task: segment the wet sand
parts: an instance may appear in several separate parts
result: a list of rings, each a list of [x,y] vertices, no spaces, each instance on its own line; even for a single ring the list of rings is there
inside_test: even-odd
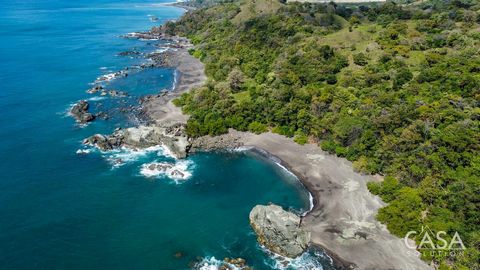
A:
[[[299,145],[289,138],[277,134],[267,133],[259,135],[231,130],[228,136],[235,137],[235,141],[240,142],[245,146],[250,146],[263,150],[279,159],[283,165],[296,175],[314,197],[314,208],[305,216],[302,226],[311,232],[312,244],[325,250],[330,256],[336,260],[337,265],[347,268],[374,269],[432,269],[420,259],[417,251],[408,249],[403,240],[389,233],[385,226],[379,223],[375,218],[378,209],[385,205],[378,196],[372,195],[367,188],[367,181],[381,181],[380,176],[363,175],[354,171],[351,162],[327,153],[314,144]]]
[[[176,81],[174,89],[165,94],[152,96],[142,104],[143,110],[150,119],[156,124],[163,123],[167,123],[179,122],[186,123],[188,116],[183,114],[180,108],[176,107],[171,101],[182,94],[189,91],[194,88],[202,86],[206,80],[206,76],[204,72],[204,65],[199,60],[188,53],[188,49],[192,48],[191,44],[188,43],[181,48],[177,48],[166,52],[168,61],[167,66],[172,67],[176,69]]]
[[[311,193],[314,199],[314,208],[304,217],[303,226],[311,232],[313,246],[323,249],[332,257],[340,268],[378,269],[432,269],[420,259],[417,251],[408,249],[403,240],[389,233],[385,226],[379,223],[375,218],[378,209],[385,205],[380,198],[371,194],[367,188],[367,181],[381,181],[381,177],[361,174],[354,171],[351,162],[327,153],[314,144],[299,145],[289,138],[274,133],[255,134],[232,130],[227,134],[215,137],[206,137],[193,141],[194,148],[200,148],[213,149],[243,146],[250,146],[270,154],[282,161],[282,165],[286,167],[294,173]],[[178,74],[176,89],[163,96],[158,95],[145,102],[143,106],[148,116],[158,124],[168,122],[186,122],[188,117],[182,114],[181,109],[173,105],[172,100],[187,91],[204,84],[206,80],[203,63],[189,54],[188,46],[173,52],[172,66],[176,66]]]

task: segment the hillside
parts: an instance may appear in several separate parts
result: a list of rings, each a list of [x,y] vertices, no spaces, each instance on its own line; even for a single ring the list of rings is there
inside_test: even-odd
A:
[[[276,0],[246,0],[240,7],[240,11],[231,21],[237,24],[242,23],[247,21],[254,17],[264,15],[273,14],[280,8],[282,4]]]
[[[175,101],[191,117],[188,124],[189,136],[216,135],[227,132],[228,128],[259,133],[269,130],[295,139],[297,143],[315,142],[325,150],[352,161],[359,172],[385,174],[385,181],[381,184],[370,184],[369,189],[389,204],[379,212],[378,218],[393,233],[402,238],[408,232],[428,225],[434,231],[445,231],[450,237],[457,231],[468,249],[457,255],[423,253],[424,260],[432,261],[441,269],[480,269],[480,53],[479,3],[472,0],[430,1],[404,6],[389,2],[383,4],[353,5],[272,2],[272,0],[251,0],[221,4],[187,13],[179,22],[168,26],[178,34],[188,36],[197,46],[191,53],[205,62],[209,83]]]
[[[379,2],[386,2],[386,0],[334,0],[333,2],[340,4],[341,3],[362,3]],[[292,2],[300,2],[321,3],[328,3],[333,1],[327,0],[288,0],[287,2],[291,3]]]

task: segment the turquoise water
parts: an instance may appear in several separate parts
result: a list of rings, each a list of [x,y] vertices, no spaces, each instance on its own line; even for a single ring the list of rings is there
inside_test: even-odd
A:
[[[248,213],[255,204],[273,202],[300,213],[309,208],[308,196],[297,180],[272,162],[252,152],[199,153],[184,161],[177,161],[167,156],[160,150],[143,153],[125,151],[104,153],[92,150],[89,154],[77,154],[83,138],[96,133],[111,133],[115,127],[127,127],[135,124],[135,117],[118,109],[122,106],[136,103],[139,96],[172,87],[175,71],[168,69],[151,69],[133,73],[128,77],[115,80],[108,87],[130,92],[130,98],[107,98],[90,101],[93,111],[107,111],[112,117],[108,120],[98,120],[84,127],[79,126],[66,113],[73,102],[93,97],[84,92],[97,77],[142,63],[142,59],[117,56],[120,52],[133,49],[146,52],[157,49],[151,41],[119,39],[119,35],[147,29],[156,24],[181,16],[181,9],[159,5],[148,1],[42,1],[28,0],[12,1],[0,0],[0,126],[0,176],[0,269],[189,269],[192,262],[204,258],[243,257],[256,269],[274,269],[275,261],[258,246],[248,223]],[[192,175],[184,182],[163,177],[147,177],[141,174],[142,165],[154,161],[171,162]],[[311,263],[320,268],[317,259],[328,269],[328,259],[305,255],[304,261],[292,263]],[[119,157],[126,162],[121,166],[113,166],[111,160]],[[149,15],[159,17],[159,22],[151,22]]]

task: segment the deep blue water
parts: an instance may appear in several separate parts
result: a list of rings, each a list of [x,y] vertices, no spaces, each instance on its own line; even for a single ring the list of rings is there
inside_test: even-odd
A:
[[[83,138],[96,133],[111,133],[115,127],[127,127],[135,124],[131,114],[121,112],[118,108],[136,103],[139,96],[172,87],[174,70],[154,69],[132,72],[130,76],[112,81],[108,87],[130,92],[130,98],[106,98],[90,102],[94,111],[107,110],[113,118],[106,120],[98,120],[83,128],[65,114],[73,102],[94,97],[85,93],[97,77],[141,63],[142,59],[117,56],[120,52],[133,49],[147,52],[157,49],[151,41],[119,39],[119,35],[147,29],[166,20],[178,18],[183,13],[181,9],[154,4],[148,1],[134,1],[0,0],[0,205],[0,269],[188,269],[197,258],[243,257],[256,269],[272,269],[275,262],[258,245],[248,223],[248,213],[255,204],[273,202],[300,213],[309,207],[307,194],[295,178],[270,161],[251,152],[207,153],[196,154],[185,161],[176,161],[158,151],[141,154],[127,151],[104,153],[94,151],[85,155],[76,154]],[[166,177],[146,177],[140,173],[142,165],[154,161],[165,161],[182,166],[193,176],[179,184]],[[122,158],[126,163],[119,167],[112,166],[111,158]],[[159,22],[151,22],[149,15],[159,17]],[[315,261],[307,255],[305,261]]]

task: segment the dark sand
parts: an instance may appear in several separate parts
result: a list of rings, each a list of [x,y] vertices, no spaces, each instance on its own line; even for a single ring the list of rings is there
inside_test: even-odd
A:
[[[403,240],[389,233],[385,226],[379,223],[375,218],[379,208],[385,205],[380,198],[371,194],[367,188],[367,181],[382,181],[379,176],[364,175],[354,172],[351,162],[327,153],[314,144],[299,145],[291,139],[272,133],[266,133],[259,135],[231,130],[229,134],[208,139],[214,142],[221,142],[222,147],[231,140],[233,146],[244,145],[261,149],[280,159],[283,165],[293,172],[311,193],[314,199],[314,208],[304,219],[303,226],[311,232],[312,238],[312,245],[323,249],[332,256],[338,264],[348,267],[354,265],[361,269],[432,269],[420,259],[417,251],[408,249]],[[177,69],[178,73],[176,89],[165,96],[155,96],[143,104],[146,114],[157,123],[168,122],[186,122],[188,117],[182,114],[181,109],[173,105],[171,100],[185,92],[202,85],[206,80],[203,64],[188,53],[189,45],[174,52],[169,58]]]
[[[189,54],[188,51],[192,46],[191,44],[186,44],[181,48],[170,49],[170,50],[166,52],[168,61],[167,65],[176,68],[176,81],[175,88],[166,95],[161,95],[153,96],[148,101],[144,102],[142,106],[147,115],[156,123],[175,122],[182,122],[186,123],[188,116],[182,114],[181,109],[175,106],[171,101],[182,94],[194,88],[202,86],[206,82],[206,77],[204,71],[204,65],[200,61]]]
[[[385,205],[380,198],[371,194],[367,188],[367,181],[381,181],[379,176],[364,175],[354,172],[351,162],[327,153],[322,150],[315,144],[299,145],[291,139],[277,134],[269,133],[258,135],[235,131],[230,131],[231,135],[239,137],[241,142],[246,146],[252,146],[263,150],[281,160],[283,165],[295,174],[311,193],[314,199],[314,206],[304,219],[303,226],[311,232],[312,244],[322,248],[334,258],[344,265],[348,265],[348,262],[355,264],[359,269],[431,269],[425,262],[420,259],[417,251],[408,249],[403,240],[389,233],[385,226],[379,223],[375,218],[379,208]]]

